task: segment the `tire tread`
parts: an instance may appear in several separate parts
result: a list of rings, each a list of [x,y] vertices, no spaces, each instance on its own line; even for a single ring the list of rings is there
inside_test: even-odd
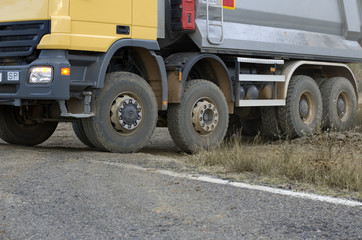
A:
[[[186,117],[182,115],[182,104],[169,104],[168,113],[168,127],[171,137],[176,145],[183,151],[188,153],[192,153],[197,151],[201,147],[207,147],[205,146],[199,146],[198,143],[193,143],[186,139],[186,135],[183,130],[184,128],[182,120]],[[197,80],[192,80],[187,82],[184,92],[187,94],[191,89],[196,88],[203,88],[206,86],[211,88],[215,91],[219,93],[223,98],[223,102],[225,102],[225,108],[227,109],[226,101],[223,94],[217,85],[207,80],[199,79],[195,79]],[[217,139],[215,143],[210,144],[214,146],[220,143],[224,138],[226,134],[227,129],[228,117],[228,113],[226,119],[226,124],[225,129],[222,129],[223,132],[220,134],[222,135],[221,139]]]

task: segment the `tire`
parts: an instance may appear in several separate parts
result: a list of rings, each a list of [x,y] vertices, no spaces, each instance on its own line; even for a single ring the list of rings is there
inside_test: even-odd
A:
[[[224,140],[230,140],[233,135],[236,134],[240,132],[241,134],[242,128],[241,121],[240,117],[235,114],[231,114],[230,113],[229,118],[228,126],[226,134],[224,138]]]
[[[213,83],[205,80],[191,80],[186,83],[184,97],[184,101],[180,104],[170,104],[168,112],[168,128],[171,136],[176,145],[182,150],[188,153],[192,153],[196,152],[202,148],[207,148],[216,146],[220,144],[224,138],[228,127],[228,121],[229,117],[227,104],[224,96],[220,89]]]
[[[320,130],[322,114],[322,98],[317,83],[310,77],[302,75],[297,75],[292,78],[289,84],[286,101],[286,106],[278,108],[278,119],[282,131],[287,137],[292,138],[315,134]]]
[[[56,129],[58,122],[53,122],[33,123],[28,120],[26,120],[21,116],[19,107],[9,106],[0,106],[0,137],[5,141],[11,144],[31,146],[37,145],[45,141],[53,134]]]
[[[95,116],[82,120],[85,134],[92,145],[101,150],[123,153],[131,153],[140,150],[151,137],[156,127],[158,109],[156,99],[151,87],[143,78],[135,74],[127,72],[114,72],[106,75],[104,87],[100,91],[99,95],[92,104]]]
[[[91,148],[93,148],[95,147],[88,138],[85,132],[83,125],[82,120],[79,120],[75,122],[72,122],[72,126],[75,134],[80,141],[87,146]]]
[[[258,119],[241,119],[241,125],[242,129],[241,134],[244,136],[254,137],[258,135],[260,131],[259,130],[260,124],[260,120]]]
[[[260,124],[258,119],[243,119],[238,116],[239,115],[233,114],[229,116],[229,122],[227,131],[224,140],[229,140],[233,135],[238,133],[242,136],[251,137],[255,137],[259,132],[259,126]]]
[[[260,132],[261,136],[271,139],[278,139],[281,137],[281,133],[278,121],[278,112],[276,107],[262,107],[261,110],[261,115]]]
[[[345,78],[341,77],[335,77],[324,82],[321,87],[321,91],[323,102],[323,119],[322,121],[324,128],[328,128],[339,131],[343,131],[353,127],[355,123],[357,115],[357,98],[353,87],[349,80]]]

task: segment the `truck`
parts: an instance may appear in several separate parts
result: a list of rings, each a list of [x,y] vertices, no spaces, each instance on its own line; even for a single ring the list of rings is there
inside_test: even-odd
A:
[[[139,151],[149,139],[157,126],[167,127],[174,142],[183,151],[191,153],[199,149],[217,146],[228,136],[241,129],[242,133],[249,135],[259,134],[269,138],[288,137],[293,138],[317,133],[327,129],[342,131],[353,127],[356,117],[358,101],[357,78],[345,63],[362,62],[362,3],[358,0],[149,0],[2,0],[0,4],[0,137],[9,144],[34,145],[42,143],[52,135],[59,122],[71,122],[76,135],[85,145],[104,151],[127,153]]]

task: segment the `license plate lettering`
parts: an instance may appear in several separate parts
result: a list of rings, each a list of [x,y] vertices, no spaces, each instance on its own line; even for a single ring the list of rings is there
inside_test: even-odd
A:
[[[19,81],[20,79],[20,73],[15,71],[13,72],[8,72],[7,75],[7,80],[10,81]]]

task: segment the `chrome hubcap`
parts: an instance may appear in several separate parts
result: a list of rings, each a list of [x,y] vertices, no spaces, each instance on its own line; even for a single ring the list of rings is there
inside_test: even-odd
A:
[[[352,103],[348,93],[344,91],[342,91],[338,96],[338,98],[336,102],[335,101],[338,116],[341,121],[347,121],[350,117],[351,113],[351,109]]]
[[[299,111],[300,117],[303,122],[303,123],[308,125],[312,123],[315,117],[317,109],[316,108],[315,101],[313,95],[309,92],[305,92],[301,95],[299,103]]]
[[[307,102],[306,100],[302,100],[301,99],[299,108],[300,110],[300,114],[302,118],[308,117],[307,116],[309,111],[309,107]]]
[[[135,130],[139,126],[142,119],[143,111],[141,106],[138,101],[134,98],[128,95],[120,95],[113,101],[111,109],[111,122],[115,130],[125,133],[125,132],[129,132]]]
[[[337,112],[339,116],[343,116],[345,111],[345,104],[343,99],[338,99],[337,104]]]
[[[199,99],[194,105],[194,107],[192,111],[192,123],[195,130],[196,131],[200,134],[207,134],[213,131],[216,127],[219,121],[219,114],[217,109],[214,103],[211,102],[211,100],[203,99]]]

